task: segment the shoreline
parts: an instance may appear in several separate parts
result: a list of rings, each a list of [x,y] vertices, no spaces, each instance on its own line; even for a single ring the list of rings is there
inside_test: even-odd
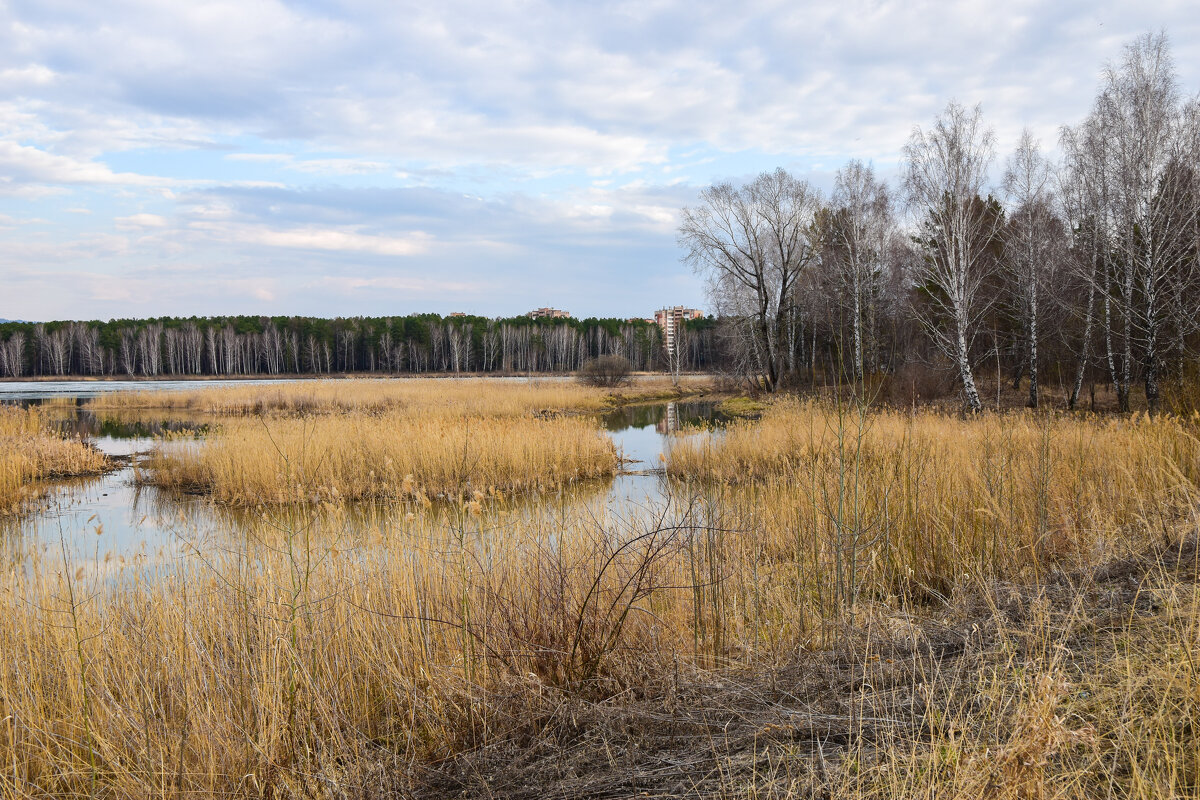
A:
[[[110,383],[119,382],[142,383],[205,381],[254,382],[321,380],[389,380],[467,378],[498,378],[511,379],[522,378],[533,380],[545,378],[562,379],[574,378],[577,374],[569,371],[561,372],[541,372],[535,373],[494,371],[490,372],[443,372],[397,373],[362,372],[317,374],[305,373],[214,375],[102,376],[72,375],[50,376],[45,375],[29,376],[0,376],[0,384],[11,383],[63,383],[67,382]],[[630,374],[635,379],[660,377],[669,378],[670,372],[634,372]],[[681,377],[690,379],[715,377],[712,373],[697,372],[693,373],[682,373]]]

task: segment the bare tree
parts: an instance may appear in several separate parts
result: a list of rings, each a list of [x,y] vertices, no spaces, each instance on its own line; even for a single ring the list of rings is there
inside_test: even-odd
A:
[[[1086,126],[1096,132],[1092,157],[1103,165],[1102,207],[1097,214],[1106,232],[1098,238],[1103,269],[1098,277],[1103,289],[1106,358],[1121,410],[1130,410],[1130,387],[1140,369],[1149,408],[1157,409],[1160,402],[1160,381],[1172,341],[1182,342],[1196,317],[1187,299],[1197,220],[1195,165],[1197,156],[1192,113],[1181,102],[1166,35],[1143,35],[1127,46],[1121,63],[1106,68],[1101,92]]]
[[[977,412],[982,408],[971,364],[971,349],[989,300],[982,291],[991,266],[987,248],[996,235],[1000,217],[988,211],[981,197],[994,152],[994,137],[990,129],[983,128],[979,105],[970,111],[952,101],[930,131],[915,128],[904,150],[906,163],[904,184],[910,209],[922,217],[921,236],[926,252],[917,277],[929,294],[931,312],[922,320],[937,345],[954,363],[962,380],[967,408]]]
[[[1068,408],[1075,409],[1091,357],[1097,309],[1097,296],[1104,297],[1105,319],[1110,319],[1111,300],[1103,283],[1110,231],[1106,160],[1107,148],[1102,127],[1094,115],[1074,128],[1065,127],[1060,135],[1064,160],[1057,173],[1058,197],[1072,237],[1071,248],[1073,257],[1069,262],[1071,270],[1060,275],[1069,286],[1058,298],[1062,308],[1082,318],[1082,331],[1077,344],[1075,374],[1068,397]],[[1078,292],[1069,289],[1083,287]]]
[[[1051,171],[1031,133],[1026,129],[1022,134],[1017,148],[1008,161],[1004,179],[1004,187],[1011,204],[1010,220],[1006,230],[1006,260],[1013,273],[1016,303],[1024,334],[1024,350],[1029,378],[1028,406],[1036,409],[1039,404],[1038,350],[1044,286],[1052,282],[1051,273],[1055,265],[1056,224],[1050,196]]]
[[[621,356],[607,355],[602,355],[591,359],[581,365],[576,377],[582,383],[592,386],[613,388],[629,383],[632,369],[628,360]]]
[[[19,377],[24,374],[25,346],[25,337],[22,332],[16,331],[6,340],[0,343],[0,374],[12,377]]]
[[[793,318],[794,290],[800,278],[818,256],[814,219],[821,200],[817,191],[805,182],[794,177],[780,168],[738,188],[725,182],[703,190],[699,207],[683,209],[678,241],[686,250],[685,261],[708,278],[714,308],[743,321],[763,388],[774,392],[786,371],[788,322]]]
[[[492,371],[497,368],[500,343],[499,333],[495,321],[489,321],[481,337],[483,369],[485,371]]]
[[[895,227],[891,198],[885,183],[877,179],[872,168],[860,161],[853,160],[837,173],[832,201],[832,211],[827,228],[830,262],[839,294],[846,298],[851,323],[854,379],[861,382],[867,365],[872,371],[878,366],[874,337],[877,303],[886,268],[885,258]]]

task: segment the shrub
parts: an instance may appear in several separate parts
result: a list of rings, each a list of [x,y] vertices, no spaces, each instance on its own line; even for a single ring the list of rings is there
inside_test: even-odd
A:
[[[585,363],[576,376],[580,382],[591,386],[612,388],[628,384],[631,379],[631,366],[629,361],[622,356],[608,355],[594,358]]]
[[[879,389],[879,395],[895,406],[912,406],[943,398],[951,394],[955,386],[955,374],[951,369],[928,365],[917,362],[909,362],[902,365],[891,375],[886,377]]]

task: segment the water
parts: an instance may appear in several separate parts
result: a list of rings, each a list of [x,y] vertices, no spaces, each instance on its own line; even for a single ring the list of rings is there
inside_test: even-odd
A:
[[[0,521],[0,547],[19,557],[31,556],[61,561],[64,549],[73,561],[84,560],[118,567],[131,563],[172,560],[194,540],[219,527],[214,504],[196,498],[139,486],[135,478],[139,464],[147,454],[161,445],[157,435],[178,426],[168,422],[117,423],[100,420],[84,410],[74,413],[64,408],[65,417],[56,420],[61,428],[90,442],[93,446],[112,457],[119,467],[103,475],[50,482],[47,491],[26,514]]]
[[[187,391],[234,385],[267,385],[312,380],[308,378],[263,378],[259,379],[200,379],[178,380],[122,380],[6,381],[0,381],[0,404],[35,404],[54,399],[86,399],[109,393],[128,391]],[[575,380],[568,376],[550,376],[536,375],[531,377],[513,376],[495,376],[487,380],[510,382],[524,382],[528,381],[545,382]],[[455,376],[420,376],[425,379],[458,380]],[[377,378],[371,380],[407,380],[410,378]]]
[[[92,398],[107,393],[126,391],[174,391],[195,390],[217,386],[242,385],[257,385],[292,382],[297,379],[274,379],[226,380],[215,379],[211,380],[150,380],[142,381],[120,380],[64,381],[0,381],[0,403],[18,404],[41,403],[48,400],[69,398],[80,399]]]
[[[22,516],[0,522],[0,549],[17,559],[35,558],[58,564],[64,557],[105,569],[144,563],[149,568],[166,568],[177,559],[215,542],[226,542],[261,522],[261,513],[223,506],[206,498],[137,485],[136,472],[147,453],[164,445],[158,437],[165,431],[196,428],[193,422],[156,415],[141,415],[128,422],[94,415],[85,408],[56,404],[57,422],[66,432],[79,436],[118,460],[121,467],[103,476],[56,482],[34,508]],[[672,491],[663,471],[670,448],[683,438],[718,435],[722,421],[711,402],[674,402],[618,409],[599,417],[601,428],[616,446],[622,462],[619,474],[609,481],[591,481],[566,487],[554,493],[517,498],[508,504],[507,514],[534,515],[603,503],[610,511],[625,518],[664,507]],[[363,503],[338,512],[337,532],[352,541],[365,532],[399,528],[409,513],[433,515],[448,513],[446,508],[424,509],[407,504]],[[40,383],[1,385],[0,396],[22,402],[41,402],[51,398],[83,398],[97,394],[90,382]],[[168,381],[164,382],[116,382],[142,391],[220,385],[219,381]],[[67,386],[82,386],[93,394],[72,394]]]
[[[629,407],[616,410],[604,416],[602,421],[605,432],[615,444],[622,459],[622,468],[609,487],[606,502],[610,507],[620,509],[657,507],[666,500],[669,490],[664,474],[665,461],[672,446],[682,439],[712,436],[714,428],[724,422],[712,402],[671,402],[671,403]]]

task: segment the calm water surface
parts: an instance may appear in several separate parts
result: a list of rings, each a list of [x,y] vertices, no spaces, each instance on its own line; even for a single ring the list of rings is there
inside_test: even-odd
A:
[[[227,542],[261,519],[248,519],[256,512],[230,508],[203,498],[136,485],[135,475],[141,458],[162,444],[159,435],[171,429],[193,429],[195,424],[170,418],[169,412],[139,417],[136,422],[114,421],[60,401],[53,406],[57,424],[109,454],[127,460],[127,465],[103,476],[55,483],[35,508],[19,518],[0,522],[0,550],[10,554],[6,560],[35,558],[46,563],[60,563],[65,554],[73,563],[80,561],[114,569],[131,564],[163,565],[209,544]],[[663,473],[664,460],[672,445],[682,438],[719,435],[722,421],[711,402],[675,402],[619,409],[599,417],[600,427],[616,446],[623,462],[621,472],[611,480],[585,482],[550,493],[521,497],[509,503],[506,513],[524,515],[552,513],[587,504],[603,504],[609,512],[627,518],[664,507],[672,491]],[[0,384],[0,401],[37,403],[54,398],[86,399],[104,391],[190,389],[229,383],[219,381],[15,383]],[[415,509],[406,503],[354,505],[337,513],[337,533],[353,540],[358,532],[399,527],[408,513],[445,514],[445,508]]]
[[[119,380],[71,381],[0,381],[0,403],[38,403],[53,399],[65,398],[86,399],[108,393],[126,391],[174,391],[195,390],[218,386],[241,385],[257,385],[294,382],[295,379],[250,379],[246,380],[151,380],[141,381]]]

